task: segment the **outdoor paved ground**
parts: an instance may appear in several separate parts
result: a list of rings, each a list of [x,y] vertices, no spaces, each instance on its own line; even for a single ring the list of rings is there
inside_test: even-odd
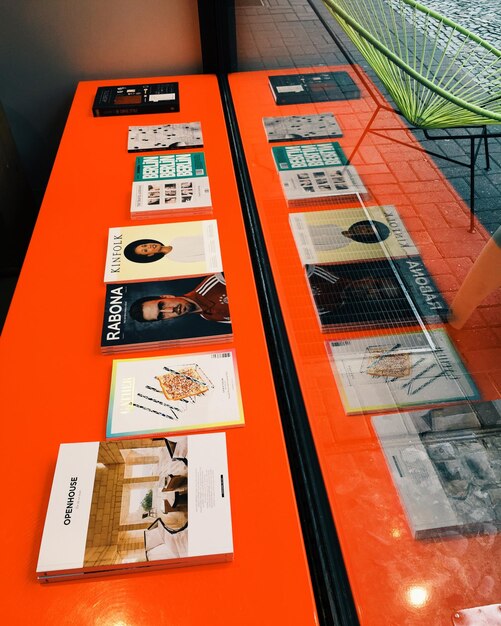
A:
[[[448,304],[459,303],[455,298],[460,287],[468,285],[467,300],[478,292],[479,279],[486,276],[499,277],[500,255],[496,255],[481,278],[476,262],[491,235],[501,225],[501,139],[490,140],[491,168],[488,172],[483,169],[485,161],[483,147],[478,158],[475,200],[477,215],[481,223],[474,233],[468,231],[470,186],[468,168],[451,164],[439,158],[434,158],[436,167],[417,151],[388,140],[372,134],[364,139],[353,161],[371,193],[375,204],[395,204],[422,256],[429,271]],[[324,65],[343,65],[347,62],[307,0],[237,0],[237,36],[239,71],[318,67]],[[448,332],[471,374],[476,380],[484,399],[501,398],[501,289],[493,288],[487,297],[477,303],[473,312],[460,330],[447,325]],[[450,131],[450,139],[439,142],[423,142],[426,147],[455,158],[469,160],[469,142],[453,138],[463,130]],[[384,88],[324,7],[321,0],[311,0],[332,29],[387,98]],[[366,122],[355,112],[342,118],[342,129],[362,129]],[[491,130],[500,132],[501,126],[491,126]],[[409,139],[406,132],[401,131],[402,139]],[[419,140],[423,133],[414,134]]]
[[[239,71],[344,64],[346,59],[331,38],[307,0],[236,0],[237,40]],[[475,205],[478,217],[491,234],[501,223],[501,139],[494,139],[489,142],[491,157],[491,167],[489,171],[484,170],[484,151],[480,150],[476,171],[475,190]],[[436,164],[467,203],[470,195],[469,170],[465,167],[448,163],[435,157]],[[469,141],[460,141],[453,138],[457,131],[452,131],[450,140],[438,142],[422,141],[424,146],[452,157],[468,161]],[[321,0],[311,0],[317,9],[344,43],[349,51],[385,94],[384,89],[367,64],[352,45],[325,8]],[[488,38],[490,33],[478,32],[482,25],[481,20],[475,26],[477,33]],[[491,131],[501,131],[501,126],[490,126]],[[435,9],[441,0],[433,0]],[[445,6],[452,0],[443,0]],[[492,19],[489,26],[492,33]],[[422,133],[415,136],[421,139]]]

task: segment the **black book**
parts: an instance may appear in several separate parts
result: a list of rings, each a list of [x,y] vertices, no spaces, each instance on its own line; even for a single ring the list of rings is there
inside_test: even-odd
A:
[[[127,115],[151,113],[177,112],[180,110],[179,89],[178,81],[165,83],[145,84],[139,85],[105,86],[98,88],[93,105],[93,116]]]
[[[276,104],[280,105],[355,99],[360,98],[360,90],[347,72],[342,71],[338,72],[328,72],[269,76],[269,81]]]

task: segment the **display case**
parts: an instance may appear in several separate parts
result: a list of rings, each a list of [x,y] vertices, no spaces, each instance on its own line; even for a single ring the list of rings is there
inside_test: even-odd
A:
[[[392,133],[365,133],[375,108],[374,95],[385,98],[361,67],[342,65],[236,72],[228,79],[248,180],[256,228],[261,230],[284,326],[320,468],[319,485],[325,485],[332,521],[323,516],[323,532],[338,536],[357,615],[338,616],[341,623],[380,624],[450,624],[465,609],[478,608],[479,615],[497,610],[481,608],[499,603],[500,514],[499,493],[501,464],[499,433],[501,358],[501,304],[499,288],[499,238],[477,219],[471,233],[469,207],[395,113],[387,111],[380,123]],[[304,78],[330,73],[348,75],[356,86],[343,99],[296,98],[306,91]],[[333,143],[346,160],[323,160],[318,151]],[[360,182],[353,188],[340,177],[354,167]],[[287,102],[276,100],[275,85],[281,85]],[[303,195],[299,201],[289,193],[294,184]],[[298,429],[297,419],[290,414],[291,429]]]
[[[266,345],[216,76],[207,75],[148,78],[148,82],[178,81],[181,111],[175,113],[93,118],[92,105],[98,85],[123,85],[119,80],[82,82],[78,86],[33,237],[2,336],[4,442],[2,470],[5,486],[2,529],[4,620],[9,623],[72,624],[227,624],[317,623],[317,616]],[[233,339],[211,344],[210,350],[235,350],[245,424],[226,433],[233,528],[234,560],[230,562],[41,585],[36,581],[36,564],[59,443],[105,440],[113,356],[101,353],[100,344],[106,289],[103,279],[109,228],[131,225],[130,202],[136,154],[127,152],[128,126],[200,121],[212,200],[212,214],[203,216],[217,220],[222,258],[231,309]],[[208,350],[205,344],[134,351],[119,358],[183,354]],[[125,84],[139,84],[147,79],[130,78]],[[153,519],[144,519],[141,527],[147,527]],[[140,223],[156,224],[153,218]]]

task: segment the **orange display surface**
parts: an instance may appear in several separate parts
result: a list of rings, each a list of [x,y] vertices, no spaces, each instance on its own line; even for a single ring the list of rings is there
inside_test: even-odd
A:
[[[1,458],[4,487],[2,523],[2,621],[11,624],[94,624],[102,626],[168,624],[200,625],[317,624],[317,618],[268,358],[216,78],[202,75],[148,79],[158,81],[179,80],[181,108],[179,113],[93,118],[92,104],[98,85],[146,82],[139,79],[79,83],[75,97],[1,341],[4,448]],[[102,355],[99,348],[105,293],[103,278],[108,228],[131,224],[129,210],[135,155],[127,153],[127,126],[201,121],[213,203],[212,217],[217,219],[233,327],[231,342],[120,354],[121,358],[235,348],[246,425],[227,433],[234,548],[234,561],[227,563],[135,573],[46,585],[37,583],[35,569],[59,443],[104,440],[113,356]]]
[[[469,232],[469,209],[430,158],[416,149],[417,141],[405,131],[401,120],[392,111],[381,114],[377,126],[395,128],[391,136],[403,143],[379,135],[367,134],[352,155],[375,109],[374,101],[352,66],[234,73],[228,77],[254,195],[280,303],[335,524],[338,533],[361,626],[450,624],[454,613],[463,608],[487,605],[497,602],[501,594],[501,537],[491,525],[490,533],[462,532],[422,539],[415,539],[372,423],[373,410],[346,413],[327,353],[325,341],[347,341],[368,337],[378,341],[389,328],[352,329],[322,331],[289,222],[291,213],[393,205],[447,305],[451,304],[491,235],[477,222],[475,232]],[[351,198],[305,202],[298,206],[286,202],[272,155],[272,146],[338,141],[360,176],[368,192]],[[449,338],[483,401],[501,398],[501,291],[493,286],[474,305],[456,329],[446,322],[424,326],[427,333],[437,328]],[[361,90],[361,98],[328,102],[276,105],[268,81],[268,76],[329,71],[348,71]],[[333,113],[343,133],[341,137],[268,142],[263,122],[265,117],[304,116]],[[412,325],[390,328],[393,333],[421,330]],[[476,286],[466,289],[468,302],[477,295]],[[371,90],[377,91],[360,69]],[[397,413],[389,408],[381,412]]]

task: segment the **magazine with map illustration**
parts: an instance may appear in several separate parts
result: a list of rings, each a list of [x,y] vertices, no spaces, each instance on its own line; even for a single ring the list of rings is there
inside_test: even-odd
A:
[[[145,571],[167,567],[193,565],[232,560],[233,548],[229,485],[225,433],[212,433],[177,437],[62,444],[59,450],[45,522],[36,572],[39,582],[50,583],[91,576]]]
[[[332,369],[345,411],[350,414],[371,412],[480,399],[479,391],[444,329],[436,328],[426,332],[420,331],[385,334],[349,339],[326,341],[326,347]]]
[[[200,122],[190,122],[188,123],[180,123],[134,126],[129,126],[127,148],[129,152],[158,151],[197,147],[203,147],[203,136]]]
[[[101,350],[107,353],[146,349],[154,349],[178,345],[194,345],[228,340],[233,336],[225,277],[221,272],[209,275],[186,278],[154,281],[110,284],[106,286],[106,294],[101,337]]]
[[[113,361],[111,385],[106,434],[107,438],[137,437],[156,434],[172,434],[183,432],[240,426],[244,424],[244,417],[234,350],[219,351],[147,358],[122,359]]]
[[[361,180],[354,166],[348,165],[347,158],[338,142],[326,142],[324,143],[295,144],[272,147],[272,154],[286,200],[290,202],[296,202],[308,200],[317,200],[321,198],[336,198],[366,193],[366,189]]]
[[[134,180],[132,185],[131,204],[131,218],[148,218],[160,216],[200,213],[202,209],[206,212],[210,210],[212,204],[209,181],[203,152],[192,153],[140,156],[136,158]]]
[[[372,423],[377,434],[392,478],[399,495],[413,535],[416,539],[422,539],[447,535],[480,534],[492,534],[501,530],[501,399],[491,402],[472,402],[418,411],[372,416]]]
[[[295,242],[302,264],[342,263],[352,261],[417,256],[419,252],[394,206],[384,205],[342,209],[289,213],[289,221]]]
[[[110,228],[108,234],[107,252],[105,268],[104,283],[128,281],[140,281],[189,276],[202,275],[212,272],[222,272],[222,264],[217,224],[216,220],[198,220],[187,222],[178,222]]]
[[[288,141],[337,137],[341,137],[343,134],[339,125],[336,119],[332,113],[323,113],[321,114],[299,115],[275,117],[263,117],[263,123],[267,138],[269,142],[282,141]]]

